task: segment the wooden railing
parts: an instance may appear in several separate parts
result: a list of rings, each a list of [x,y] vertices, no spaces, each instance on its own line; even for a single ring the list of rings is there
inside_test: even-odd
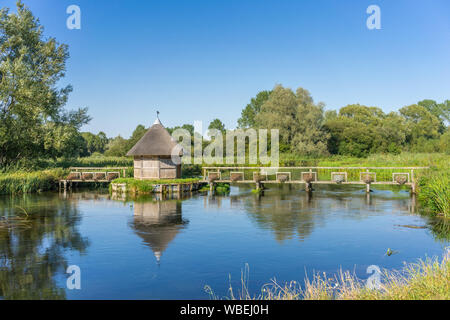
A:
[[[368,185],[366,190],[370,190],[369,185],[374,184],[410,185],[414,193],[415,191],[415,171],[430,169],[427,167],[333,167],[300,166],[302,167],[203,167],[203,180],[208,182],[243,183],[255,183],[259,184],[276,183],[289,183],[293,184],[297,183],[316,184],[364,184]]]
[[[126,171],[129,167],[71,167],[68,169],[72,172],[89,173],[105,172],[110,171],[116,171],[119,173],[119,177],[126,177]]]

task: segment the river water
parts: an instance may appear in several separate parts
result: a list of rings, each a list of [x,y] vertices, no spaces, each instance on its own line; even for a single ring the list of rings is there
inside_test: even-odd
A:
[[[237,291],[240,286],[241,271],[248,265],[249,271],[249,289],[256,294],[264,284],[275,278],[280,282],[296,280],[301,282],[314,272],[336,273],[339,269],[350,270],[362,279],[368,279],[367,267],[373,265],[389,269],[400,269],[404,262],[415,262],[419,258],[441,256],[449,242],[449,227],[445,221],[420,215],[420,207],[405,188],[375,190],[368,195],[359,186],[322,186],[309,195],[299,187],[286,186],[269,188],[262,196],[251,193],[251,186],[232,187],[229,195],[194,194],[162,199],[156,196],[145,196],[132,199],[110,195],[106,192],[47,193],[14,197],[0,196],[0,299],[210,299],[203,287],[210,286],[219,297],[226,296],[230,283]],[[66,273],[68,266],[79,266],[80,276],[74,281],[71,273]],[[67,289],[68,281],[82,285],[80,289]],[[395,252],[391,256],[385,255],[388,248]]]

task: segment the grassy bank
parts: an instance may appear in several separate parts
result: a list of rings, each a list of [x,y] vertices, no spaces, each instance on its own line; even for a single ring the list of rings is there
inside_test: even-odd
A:
[[[67,175],[67,170],[59,169],[54,169],[50,170],[46,170],[34,172],[19,172],[0,174],[0,194],[12,194],[29,193],[47,191],[56,189],[57,185],[56,181],[61,178]]]
[[[325,274],[315,274],[312,280],[306,279],[302,287],[296,280],[282,285],[275,280],[263,286],[259,294],[253,295],[248,290],[248,273],[243,273],[241,289],[236,293],[230,285],[228,296],[225,299],[244,300],[368,300],[411,300],[450,299],[450,253],[448,249],[441,259],[433,259],[421,260],[417,263],[407,264],[401,271],[384,271],[381,276],[381,285],[376,289],[369,289],[364,281],[359,279],[350,273],[341,271],[334,277],[329,277]],[[214,300],[219,298],[208,286],[204,289]]]
[[[134,193],[149,193],[153,191],[155,185],[166,184],[177,184],[190,183],[194,183],[200,180],[195,178],[173,179],[145,180],[139,180],[132,178],[120,178],[112,181],[112,183],[125,184],[127,189]]]

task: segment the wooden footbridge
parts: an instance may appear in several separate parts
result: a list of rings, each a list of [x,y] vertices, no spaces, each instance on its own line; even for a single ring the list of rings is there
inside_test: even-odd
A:
[[[69,167],[70,172],[67,178],[59,180],[59,188],[64,188],[64,190],[71,189],[74,183],[110,183],[112,180],[126,176],[127,167]]]
[[[203,167],[203,176],[204,182],[210,183],[211,191],[214,187],[214,184],[221,183],[249,183],[256,184],[257,189],[264,188],[264,184],[304,184],[306,191],[312,191],[313,184],[321,184],[364,185],[367,193],[371,191],[371,185],[405,185],[410,187],[412,193],[416,193],[416,187],[415,172],[419,170],[426,170],[430,167]]]
[[[430,167],[203,167],[203,177],[200,183],[209,183],[211,191],[216,183],[238,183],[255,184],[257,189],[262,189],[267,184],[304,184],[307,191],[312,191],[313,185],[327,184],[358,185],[364,185],[366,192],[370,192],[372,185],[402,185],[409,186],[412,193],[416,193],[416,172],[428,169]],[[73,183],[109,183],[116,178],[126,177],[127,167],[70,167],[70,173],[66,179],[59,180],[59,187],[65,190],[72,187]]]

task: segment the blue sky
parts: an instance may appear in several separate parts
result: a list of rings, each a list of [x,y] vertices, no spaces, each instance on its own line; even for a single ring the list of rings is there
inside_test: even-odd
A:
[[[171,126],[202,120],[206,125],[214,118],[220,118],[228,128],[234,128],[242,109],[257,92],[273,88],[276,83],[295,89],[300,86],[310,91],[315,100],[324,102],[327,109],[337,109],[348,104],[357,103],[380,107],[387,112],[426,98],[442,101],[450,98],[450,0],[415,1],[409,0],[357,0],[263,1],[229,0],[215,1],[69,0],[24,0],[45,27],[45,34],[69,45],[70,55],[66,76],[61,85],[69,83],[75,87],[66,108],[89,107],[93,121],[82,129],[93,132],[104,131],[110,136],[122,135],[127,138],[138,124],[152,125],[157,109],[164,125]],[[66,7],[76,3],[81,9],[81,30],[66,29]],[[373,3],[381,8],[381,30],[369,30],[366,26],[366,8]],[[1,0],[1,6],[14,7],[15,1]]]

